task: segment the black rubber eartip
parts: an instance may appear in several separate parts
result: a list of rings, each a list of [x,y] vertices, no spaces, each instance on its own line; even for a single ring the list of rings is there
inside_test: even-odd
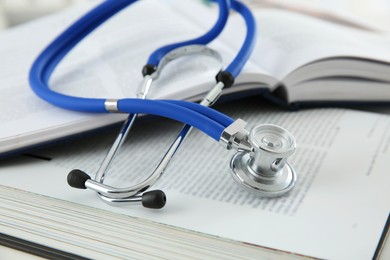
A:
[[[166,196],[164,192],[160,190],[155,190],[151,191],[143,193],[142,198],[142,205],[147,208],[160,209],[164,207],[166,203]]]
[[[224,84],[224,88],[228,88],[232,86],[234,83],[234,77],[230,72],[226,71],[220,71],[216,76],[217,83],[218,82],[223,82]]]
[[[70,186],[75,188],[82,189],[86,189],[85,182],[89,179],[91,179],[89,175],[82,171],[78,169],[73,169],[75,170],[70,171],[67,177],[67,181]]]
[[[146,64],[143,68],[142,70],[142,74],[145,78],[146,75],[151,75],[156,71],[156,67],[154,65],[150,64]]]

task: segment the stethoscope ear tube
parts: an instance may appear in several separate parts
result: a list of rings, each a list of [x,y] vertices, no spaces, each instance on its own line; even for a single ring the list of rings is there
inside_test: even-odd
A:
[[[166,196],[164,192],[160,190],[153,190],[151,191],[145,192],[140,196],[128,196],[127,198],[122,195],[117,199],[110,199],[110,203],[121,201],[122,202],[129,202],[133,204],[137,202],[142,204],[144,207],[148,208],[159,209],[165,206],[166,202]],[[70,186],[74,188],[83,189],[87,189],[88,186],[94,190],[102,192],[102,191],[106,192],[110,190],[116,190],[116,188],[111,187],[92,180],[90,176],[83,171],[75,169],[68,173],[67,181]],[[104,196],[100,196],[104,199],[109,197],[103,195],[110,195],[108,194],[101,194]]]

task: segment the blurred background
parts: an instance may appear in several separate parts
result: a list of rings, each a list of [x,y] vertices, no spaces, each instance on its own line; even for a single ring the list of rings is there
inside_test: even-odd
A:
[[[84,1],[89,1],[87,0],[0,0],[0,30],[17,25],[50,13],[55,12],[68,6]]]
[[[253,5],[258,5],[268,7],[273,7],[293,10],[294,11],[307,13],[318,16],[326,17],[337,20],[345,20],[364,24],[382,31],[390,32],[390,0],[245,0],[243,1]],[[90,0],[0,0],[0,30],[2,30],[59,10],[83,1],[92,1]]]

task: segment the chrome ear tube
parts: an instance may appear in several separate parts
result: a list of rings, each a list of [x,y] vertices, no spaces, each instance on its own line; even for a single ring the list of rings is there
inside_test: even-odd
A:
[[[89,189],[95,191],[102,200],[108,204],[113,205],[142,205],[148,208],[163,208],[166,202],[166,197],[163,191],[159,190],[146,191],[152,186],[161,178],[166,168],[188,133],[191,131],[191,127],[187,125],[181,131],[162,158],[155,169],[142,182],[133,185],[129,187],[121,188],[114,187],[104,184],[104,180],[107,173],[116,156],[132,127],[137,117],[137,114],[130,114],[122,126],[114,142],[100,166],[93,180],[87,173],[75,168],[68,174],[67,181],[71,187],[82,189]],[[157,80],[164,67],[171,62],[179,58],[191,55],[200,55],[214,59],[217,65],[222,67],[222,58],[220,54],[214,50],[204,45],[189,45],[175,49],[163,57],[155,71],[150,75],[145,75],[143,80],[137,92],[137,97],[145,100],[154,80]],[[211,90],[201,103],[206,106],[214,102],[219,96],[222,90],[223,85],[218,83]],[[108,99],[105,103],[106,110],[112,112],[118,112],[117,100],[112,99]]]
[[[230,166],[234,178],[241,184],[260,195],[264,197],[273,197],[280,196],[291,190],[296,181],[296,174],[294,170],[287,160],[295,151],[296,147],[296,142],[292,134],[283,128],[275,125],[269,124],[259,125],[253,128],[250,132],[245,129],[246,124],[243,120],[239,119],[227,128],[222,135],[220,142],[229,149],[234,149],[238,151],[231,160]]]

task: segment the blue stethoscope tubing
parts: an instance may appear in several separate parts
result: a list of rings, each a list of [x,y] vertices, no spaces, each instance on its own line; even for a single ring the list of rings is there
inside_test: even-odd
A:
[[[29,75],[29,80],[31,88],[39,97],[56,106],[70,110],[82,112],[107,113],[105,105],[106,99],[98,98],[85,98],[61,94],[50,89],[49,80],[56,67],[67,54],[86,36],[100,25],[118,12],[136,1],[124,0],[108,0],[99,5],[77,21],[53,41],[38,57],[32,65]],[[188,124],[202,131],[214,139],[218,141],[225,128],[234,122],[233,119],[213,109],[194,103],[175,100],[147,100],[126,98],[118,101],[118,108],[120,112],[126,113],[149,114],[165,117]],[[253,49],[256,36],[255,20],[249,9],[241,3],[235,0],[227,1],[217,0],[220,10],[219,17],[212,29],[202,36],[191,40],[165,46],[158,49],[149,56],[148,63],[157,66],[162,57],[173,49],[190,44],[206,44],[215,38],[224,28],[227,19],[229,7],[242,15],[248,28],[245,40],[239,52],[226,69],[233,77],[237,76],[248,59]]]

